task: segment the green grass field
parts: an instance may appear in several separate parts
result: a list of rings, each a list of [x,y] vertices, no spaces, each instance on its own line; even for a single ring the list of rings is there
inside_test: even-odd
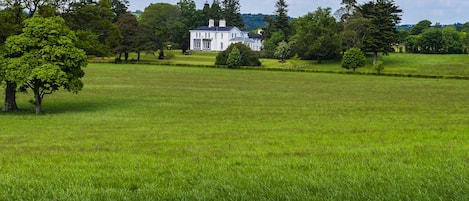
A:
[[[430,79],[312,73],[255,71],[147,65],[90,64],[86,71],[84,90],[77,95],[61,92],[45,97],[43,105],[44,115],[34,115],[34,106],[27,102],[33,94],[18,94],[18,104],[23,110],[16,113],[0,113],[0,200],[469,200],[469,84],[468,80]]]
[[[405,54],[393,53],[385,56],[380,55],[379,60],[384,62],[384,69],[383,74],[400,75],[406,76],[411,75],[436,76],[464,77],[469,80],[469,56],[464,54],[458,55],[445,55]],[[214,66],[217,52],[193,52],[193,55],[184,55],[179,50],[165,51],[174,56],[170,59],[166,60],[158,60],[156,55],[142,53],[142,63],[147,64],[204,66],[209,67]],[[341,61],[325,61],[319,65],[317,61],[300,60],[296,62],[289,60],[285,63],[280,63],[275,59],[261,59],[262,64],[261,68],[299,70],[309,70],[323,72],[339,72],[337,73],[351,72],[351,70],[341,68]],[[367,67],[357,69],[357,73],[372,73],[376,72],[372,64],[372,58],[368,57]],[[93,62],[111,62],[114,60],[110,58],[103,59],[98,58],[90,60]],[[129,59],[136,58],[136,54],[131,54]]]

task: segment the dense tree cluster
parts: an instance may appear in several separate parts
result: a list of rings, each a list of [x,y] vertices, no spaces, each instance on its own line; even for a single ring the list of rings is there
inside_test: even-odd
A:
[[[401,33],[402,37],[401,42],[405,48],[407,52],[415,53],[432,54],[462,54],[468,52],[469,44],[469,38],[468,34],[469,28],[469,22],[463,25],[458,27],[452,26],[447,26],[443,27],[438,25],[432,26],[432,22],[426,20],[422,20],[414,26],[409,30],[402,30]]]
[[[399,42],[399,34],[395,27],[399,23],[401,10],[395,4],[393,0],[377,0],[358,5],[355,0],[342,0],[343,7],[336,12],[334,17],[331,8],[319,8],[315,11],[300,17],[292,21],[285,20],[285,16],[287,11],[287,6],[284,0],[278,0],[276,5],[275,18],[265,18],[268,23],[264,31],[264,47],[266,56],[272,56],[269,52],[276,49],[279,44],[283,41],[290,42],[293,56],[297,54],[301,59],[315,59],[320,62],[326,59],[333,59],[341,56],[341,53],[351,48],[358,48],[365,52],[372,52],[375,56],[379,53],[386,53],[393,51],[393,47]]]

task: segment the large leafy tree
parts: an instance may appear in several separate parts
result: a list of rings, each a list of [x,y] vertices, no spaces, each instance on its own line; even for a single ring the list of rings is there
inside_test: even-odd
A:
[[[177,6],[165,3],[155,3],[157,4],[152,4],[146,8],[140,19],[140,22],[147,31],[145,35],[151,35],[154,33],[156,36],[156,40],[148,40],[147,43],[154,43],[151,45],[144,45],[149,48],[152,47],[157,47],[160,51],[160,58],[163,57],[162,53],[164,49],[163,43],[167,42],[171,43],[176,42],[181,42],[179,37],[183,31],[187,34],[187,30],[184,30],[184,24],[180,20],[180,10]],[[144,38],[149,39],[148,36]]]
[[[342,32],[341,33],[342,45],[345,50],[351,48],[358,48],[362,49],[363,47],[364,41],[366,40],[368,32],[368,28],[370,27],[371,23],[369,19],[365,18],[359,13],[355,13],[354,15],[349,17],[344,23],[344,28]]]
[[[67,12],[63,13],[63,16],[68,26],[74,31],[76,31],[77,36],[79,39],[78,47],[85,50],[88,55],[103,56],[111,55],[111,50],[117,46],[118,46],[122,36],[117,26],[113,23],[114,15],[112,11],[112,2],[109,0],[101,0],[97,3],[86,3],[88,2],[73,3]]]
[[[373,64],[375,64],[377,60],[377,56],[379,52],[386,54],[395,50],[391,47],[399,42],[399,37],[398,32],[395,27],[401,20],[400,15],[402,11],[394,2],[393,0],[374,0],[359,6],[358,10],[363,16],[371,21],[367,36],[364,42],[364,45],[366,49],[374,54]]]
[[[127,61],[129,56],[129,52],[131,52],[132,51],[134,46],[133,39],[136,35],[136,31],[138,27],[138,22],[135,16],[130,13],[125,13],[119,17],[115,23],[119,29],[122,35],[122,38],[119,44],[115,49],[114,47],[114,52],[118,53],[119,55],[119,59],[121,59],[122,52],[123,54],[124,52],[125,61]]]
[[[77,39],[74,33],[65,25],[65,21],[60,17],[53,17],[47,18],[36,16],[25,21],[22,34],[9,37],[5,43],[6,55],[6,65],[7,71],[5,78],[16,83],[23,90],[29,89],[33,90],[36,108],[36,113],[41,113],[42,101],[46,94],[50,94],[62,88],[75,93],[81,90],[83,86],[81,79],[84,75],[82,68],[86,66],[87,57],[84,51],[76,47],[75,43]]]
[[[182,47],[184,42],[188,47],[189,38],[189,34],[188,36],[187,31],[197,27],[205,25],[208,21],[205,19],[204,14],[202,10],[198,10],[196,9],[196,5],[194,0],[179,0],[178,4],[177,5],[179,9],[180,17],[180,21],[182,24],[182,30],[187,30],[185,31],[181,31],[175,38],[174,42],[179,43],[180,43]]]
[[[427,20],[423,20],[419,22],[414,26],[413,25],[412,29],[410,29],[410,34],[413,35],[418,35],[424,32],[425,30],[430,28],[432,23],[431,21]]]
[[[132,45],[133,49],[137,54],[137,61],[140,62],[141,60],[141,53],[145,51],[151,52],[153,54],[155,50],[156,50],[160,47],[158,45],[159,41],[155,31],[149,25],[145,24],[139,23],[134,37],[132,39]]]
[[[226,20],[227,25],[231,26],[235,26],[240,28],[244,28],[244,23],[241,16],[240,11],[241,6],[240,5],[239,0],[222,0],[221,5],[222,3],[222,9],[223,13],[222,17]]]
[[[324,8],[319,8],[313,13],[309,13],[304,16],[299,18],[293,22],[293,26],[297,32],[290,38],[294,43],[293,48],[293,52],[299,55],[303,59],[317,59],[320,63],[322,60],[335,58],[340,53],[340,38],[337,31],[340,30],[340,25],[331,14],[331,8],[322,9]]]
[[[26,16],[21,5],[16,4],[5,9],[0,11],[0,48],[9,36],[15,35],[21,33],[22,23],[26,17]],[[2,108],[2,111],[8,112],[17,110],[18,108],[16,101],[16,83],[4,78],[5,78],[5,73],[6,69],[4,63],[0,62],[0,83],[4,82],[5,86],[5,98],[4,104]],[[5,52],[3,51],[0,50],[0,52]]]

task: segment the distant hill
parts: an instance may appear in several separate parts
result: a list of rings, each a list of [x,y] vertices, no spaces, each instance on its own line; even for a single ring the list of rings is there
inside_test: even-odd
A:
[[[264,17],[267,16],[268,16],[274,19],[275,17],[275,15],[269,15],[258,13],[260,14],[241,14],[241,16],[243,20],[245,25],[245,29],[248,31],[254,30],[265,27],[268,23],[264,21]],[[290,16],[289,20],[293,20],[295,18],[291,18]]]

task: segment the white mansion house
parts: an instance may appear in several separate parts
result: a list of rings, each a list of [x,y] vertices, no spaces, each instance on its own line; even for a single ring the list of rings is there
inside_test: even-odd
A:
[[[248,32],[240,30],[238,27],[234,27],[226,26],[226,20],[219,20],[219,26],[215,26],[214,20],[209,20],[208,26],[202,26],[190,31],[190,50],[213,51],[223,51],[227,49],[231,44],[240,42],[246,45],[255,51],[260,51],[262,48],[262,42],[260,34],[252,34]]]

